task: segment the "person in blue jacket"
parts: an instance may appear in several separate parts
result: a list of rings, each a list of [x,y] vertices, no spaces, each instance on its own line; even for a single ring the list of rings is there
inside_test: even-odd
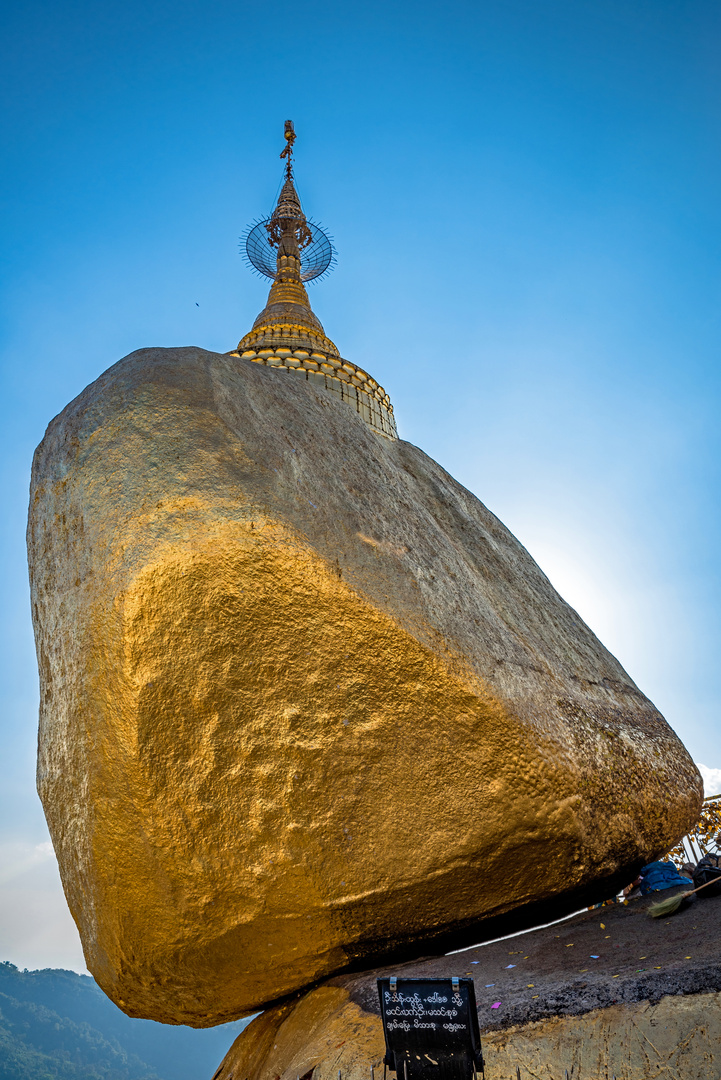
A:
[[[666,890],[680,885],[688,887],[689,883],[688,878],[681,875],[671,861],[657,861],[648,864],[641,869],[640,876],[640,887],[642,895],[647,895],[652,892]]]

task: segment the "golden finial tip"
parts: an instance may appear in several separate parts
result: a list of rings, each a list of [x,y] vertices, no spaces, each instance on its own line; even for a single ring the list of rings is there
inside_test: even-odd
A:
[[[281,159],[287,158],[287,165],[286,174],[289,179],[291,175],[291,157],[296,136],[294,129],[294,123],[290,120],[285,120],[285,134],[286,145],[280,155]]]

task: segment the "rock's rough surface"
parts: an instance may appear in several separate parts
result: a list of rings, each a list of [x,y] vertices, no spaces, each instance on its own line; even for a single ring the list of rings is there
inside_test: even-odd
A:
[[[32,599],[41,681],[39,784],[69,904],[79,927],[89,967],[105,991],[129,1014],[203,1026],[243,1015],[348,965],[468,940],[478,922],[522,909],[520,920],[558,913],[614,887],[683,834],[699,813],[702,785],[691,759],[656,709],[554,589],[522,546],[482,504],[416,447],[377,436],[343,403],[313,385],[231,356],[189,348],[139,350],[107,371],[51,423],[34,461],[29,529]]]
[[[486,1080],[512,1080],[519,1068],[523,1077],[553,1080],[565,1074],[593,1077],[614,1077],[618,1080],[655,1080],[665,1076],[688,1080],[718,1080],[721,1057],[721,992],[681,997],[667,996],[654,1005],[647,1001],[599,1008],[579,1016],[559,1016],[482,1035]],[[320,987],[292,1009],[279,1007],[251,1022],[232,1047],[213,1080],[298,1080],[336,1080],[340,1071],[342,1080],[369,1080],[371,1064],[382,1073],[384,1046],[381,1019],[364,1012],[343,991]]]
[[[699,903],[662,923],[647,919],[651,899],[583,914],[565,922],[468,951],[357,975],[344,975],[273,1008],[251,1022],[231,1047],[214,1080],[312,1080],[361,1080],[369,1080],[371,1065],[379,1076],[385,1049],[375,978],[392,974],[408,978],[474,976],[487,1080],[511,1080],[519,1067],[522,1078],[554,1079],[564,1075],[622,1080],[655,1080],[662,1075],[687,1080],[718,1080],[721,1062],[721,948],[717,931],[721,900]]]

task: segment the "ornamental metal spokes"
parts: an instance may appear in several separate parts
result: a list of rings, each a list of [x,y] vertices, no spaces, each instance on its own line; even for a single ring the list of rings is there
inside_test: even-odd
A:
[[[301,270],[300,274],[301,280],[305,282],[319,279],[331,271],[336,261],[336,255],[331,238],[317,222],[305,220],[310,239],[302,247],[299,241]],[[277,252],[269,235],[272,218],[265,218],[252,223],[245,232],[241,242],[241,251],[249,268],[266,277],[275,279],[277,272]]]
[[[271,216],[254,221],[246,230],[241,240],[241,250],[249,269],[274,280],[278,272],[278,258],[284,255],[297,257],[300,262],[300,277],[303,282],[318,280],[332,269],[337,259],[331,237],[319,223],[308,220],[302,210],[293,179],[293,150],[296,137],[292,121],[285,121],[286,146],[280,156],[285,159],[285,181],[276,207]]]

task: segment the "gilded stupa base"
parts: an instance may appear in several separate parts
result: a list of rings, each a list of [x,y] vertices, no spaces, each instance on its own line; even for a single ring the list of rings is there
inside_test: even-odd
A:
[[[288,371],[330,391],[352,407],[373,430],[389,439],[397,439],[397,429],[391,401],[385,390],[369,375],[356,365],[339,357],[330,339],[317,337],[332,348],[312,350],[306,347],[293,347],[298,340],[308,342],[309,332],[305,327],[268,326],[247,335],[229,355],[236,356],[282,371]],[[255,335],[260,339],[251,347],[248,343]]]

